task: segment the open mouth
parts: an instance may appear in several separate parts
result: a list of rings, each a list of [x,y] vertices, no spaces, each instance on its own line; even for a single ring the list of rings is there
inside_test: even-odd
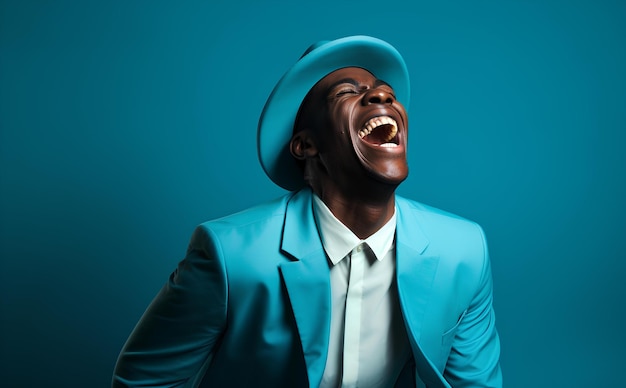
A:
[[[397,122],[389,116],[378,116],[380,117],[375,117],[367,121],[362,129],[358,133],[359,137],[367,143],[371,145],[383,147],[398,147],[398,129]]]

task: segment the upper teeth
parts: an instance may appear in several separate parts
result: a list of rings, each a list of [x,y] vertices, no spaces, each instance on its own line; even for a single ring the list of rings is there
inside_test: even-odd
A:
[[[387,142],[395,137],[397,133],[397,124],[395,120],[390,117],[386,116],[381,116],[370,119],[366,124],[363,129],[359,131],[359,137],[362,138],[370,134],[374,128],[378,127],[382,125],[391,125],[391,129],[386,139],[383,139],[383,142]]]

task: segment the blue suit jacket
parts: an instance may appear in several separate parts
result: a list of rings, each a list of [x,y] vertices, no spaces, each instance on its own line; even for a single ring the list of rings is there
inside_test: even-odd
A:
[[[113,386],[258,386],[285,387],[318,386],[324,370],[328,345],[331,304],[328,262],[314,221],[311,190],[303,189],[272,202],[230,216],[205,223],[195,230],[186,255],[142,317],[120,354],[113,379]],[[500,386],[499,345],[492,306],[492,284],[489,261],[483,232],[477,224],[400,197],[396,197],[397,215],[396,245],[397,281],[401,307],[413,356],[398,379],[397,386],[459,387]]]

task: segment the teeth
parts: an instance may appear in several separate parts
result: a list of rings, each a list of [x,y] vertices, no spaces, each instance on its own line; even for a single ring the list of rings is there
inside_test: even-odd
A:
[[[398,145],[394,143],[383,143],[385,144],[381,144],[380,147],[390,148],[397,147]]]
[[[390,117],[386,116],[381,116],[370,119],[365,125],[364,128],[359,131],[359,137],[363,138],[368,135],[376,128],[382,125],[391,125],[391,129],[388,135],[385,139],[382,139],[384,144],[380,144],[386,147],[393,147],[385,144],[391,144],[396,145],[393,143],[385,143],[387,142],[395,137],[397,133],[397,124],[395,120]]]

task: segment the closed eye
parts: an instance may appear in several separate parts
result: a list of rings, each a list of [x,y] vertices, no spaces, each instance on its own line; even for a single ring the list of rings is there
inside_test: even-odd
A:
[[[348,94],[355,94],[359,93],[355,90],[353,89],[342,89],[336,93],[336,96],[340,96]]]

